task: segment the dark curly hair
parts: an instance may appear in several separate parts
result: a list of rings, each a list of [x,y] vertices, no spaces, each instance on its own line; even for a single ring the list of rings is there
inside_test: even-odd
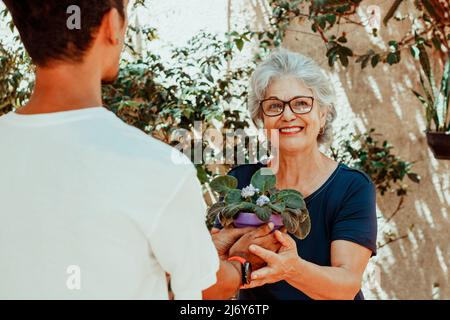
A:
[[[109,12],[112,8],[116,8],[123,18],[125,18],[125,9],[124,0],[47,0],[43,1],[29,0],[3,0],[8,9],[13,17],[13,21],[19,32],[23,43],[28,53],[36,65],[45,66],[51,61],[65,61],[78,62],[82,61],[84,54],[89,48],[92,42],[105,14]],[[81,13],[81,29],[76,29],[70,30],[67,26],[67,19],[71,16],[67,13],[67,9],[73,5],[79,6]]]

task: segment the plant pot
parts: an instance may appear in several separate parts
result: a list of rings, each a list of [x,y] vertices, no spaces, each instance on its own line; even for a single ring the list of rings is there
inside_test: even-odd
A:
[[[426,132],[427,140],[428,144],[434,155],[436,159],[450,160],[450,133],[438,132]]]
[[[277,214],[272,214],[269,221],[265,222],[259,219],[256,214],[252,213],[245,212],[241,212],[234,220],[234,226],[237,228],[253,227],[257,227],[267,223],[271,221],[274,225],[274,230],[279,229],[284,225],[282,219],[281,215]]]

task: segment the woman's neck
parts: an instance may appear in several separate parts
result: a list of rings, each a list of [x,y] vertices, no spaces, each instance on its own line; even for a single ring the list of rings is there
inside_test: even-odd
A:
[[[322,154],[317,147],[310,150],[296,153],[281,153],[278,158],[278,169],[276,173],[277,181],[277,188],[282,189],[289,188],[293,188],[298,190],[306,196],[312,191],[316,189],[319,184],[329,176],[330,169],[333,161]]]

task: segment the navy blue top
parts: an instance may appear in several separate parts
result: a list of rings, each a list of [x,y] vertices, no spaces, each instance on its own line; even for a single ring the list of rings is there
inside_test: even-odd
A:
[[[331,266],[330,248],[333,240],[347,240],[363,246],[371,250],[372,256],[376,254],[377,223],[376,214],[376,194],[375,187],[370,178],[363,172],[349,167],[344,164],[340,163],[333,173],[320,188],[305,198],[311,221],[311,231],[303,241],[293,237],[296,242],[299,256],[305,260],[323,266]],[[271,300],[309,300],[310,298],[302,292],[283,281],[251,289],[240,290],[239,295],[240,300],[266,299]],[[249,185],[252,175],[264,165],[259,164],[242,165],[231,170],[228,174],[237,178],[239,190]],[[361,300],[365,298],[360,290],[354,300]],[[215,227],[221,228],[220,222],[216,219]]]

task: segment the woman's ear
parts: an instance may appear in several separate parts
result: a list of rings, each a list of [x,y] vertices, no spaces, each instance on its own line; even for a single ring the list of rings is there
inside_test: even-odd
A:
[[[328,111],[328,110],[324,108],[320,108],[319,110],[320,116],[320,126],[322,129],[325,125],[327,121]]]

